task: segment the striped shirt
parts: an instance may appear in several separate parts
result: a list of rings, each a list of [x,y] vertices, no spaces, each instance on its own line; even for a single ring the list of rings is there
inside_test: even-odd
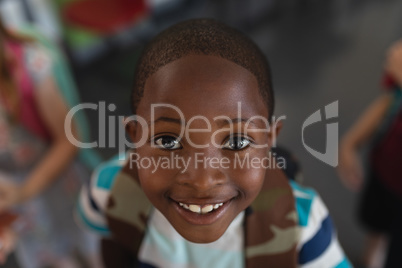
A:
[[[244,212],[240,213],[231,224],[223,236],[213,243],[203,244],[192,243],[180,236],[160,212],[154,209],[150,216],[147,230],[138,255],[141,267],[207,268],[220,267],[242,268],[244,264],[244,236],[243,223],[245,216]],[[297,248],[299,253],[298,258],[298,266],[304,268],[324,268],[328,267],[345,268],[352,267],[339,244],[333,223],[325,205],[319,196],[314,190],[304,187],[293,181],[290,182],[296,202],[296,208],[298,215],[298,223],[300,230],[300,238]],[[103,164],[95,170],[89,184],[82,188],[77,208],[77,220],[87,228],[96,232],[103,236],[109,236],[110,234],[103,212],[115,177],[124,165],[124,161],[113,160]]]

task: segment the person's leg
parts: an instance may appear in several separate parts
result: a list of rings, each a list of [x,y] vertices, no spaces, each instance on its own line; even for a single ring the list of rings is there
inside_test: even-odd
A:
[[[385,234],[369,232],[366,237],[363,250],[362,259],[361,261],[364,267],[371,268],[378,268],[383,267],[384,257],[386,251],[387,245],[387,240]]]
[[[359,211],[359,220],[363,227],[367,230],[367,234],[363,249],[363,253],[361,257],[361,266],[369,268],[377,268],[382,267],[385,251],[387,247],[387,240],[386,238],[389,233],[394,216],[394,199],[393,197],[374,173],[375,172],[369,172],[370,176],[367,181],[361,197]]]
[[[390,233],[390,240],[386,262],[385,268],[401,268],[402,266],[402,206],[402,202],[400,202],[400,205],[395,213],[396,213],[396,215],[395,220]]]

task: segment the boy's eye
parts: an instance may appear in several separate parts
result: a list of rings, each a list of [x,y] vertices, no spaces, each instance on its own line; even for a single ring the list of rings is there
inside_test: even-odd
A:
[[[251,142],[250,140],[244,137],[238,136],[232,136],[224,143],[223,147],[224,149],[237,150],[241,150],[247,147]]]
[[[166,135],[165,136],[161,136],[155,139],[154,142],[157,146],[158,147],[162,149],[173,150],[182,148],[182,147],[179,141],[174,136],[170,136]]]

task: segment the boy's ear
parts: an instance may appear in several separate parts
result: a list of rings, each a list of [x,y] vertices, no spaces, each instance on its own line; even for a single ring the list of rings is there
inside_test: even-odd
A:
[[[281,120],[277,120],[279,121],[272,121],[271,126],[271,128],[268,134],[269,141],[269,145],[270,147],[278,145],[277,144],[277,138],[283,126],[283,121]]]

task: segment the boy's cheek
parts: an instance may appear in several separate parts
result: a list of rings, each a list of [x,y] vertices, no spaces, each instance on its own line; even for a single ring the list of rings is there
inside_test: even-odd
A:
[[[139,177],[140,185],[143,191],[151,203],[160,210],[162,209],[165,204],[166,194],[170,188],[170,184],[168,179],[161,174],[152,174],[155,176],[150,176],[149,170],[145,169],[143,170],[139,170]]]
[[[236,184],[238,188],[246,194],[246,196],[256,196],[260,191],[264,182],[265,174],[265,169],[241,169],[234,172],[232,181]]]

